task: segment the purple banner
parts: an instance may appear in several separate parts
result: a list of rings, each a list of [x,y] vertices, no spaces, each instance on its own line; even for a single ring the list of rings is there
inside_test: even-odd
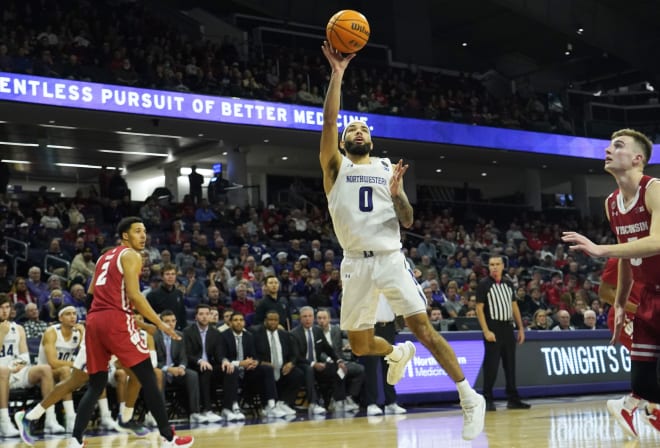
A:
[[[132,114],[137,114],[225,123],[320,131],[322,124],[322,109],[315,107],[157,90],[40,77],[0,72],[0,100]],[[338,120],[339,129],[356,118],[368,123],[375,138],[386,138],[508,150],[596,159],[603,159],[608,140],[603,140],[462,124],[341,111]],[[650,163],[660,163],[660,145],[654,145],[654,153]]]
[[[408,365],[403,377],[395,387],[397,394],[409,394],[455,392],[457,387],[454,382],[438,364],[429,351],[420,342],[414,341],[416,349],[416,355]],[[479,374],[484,354],[484,343],[480,340],[452,341],[450,343],[456,354],[459,363],[470,385],[474,385]]]

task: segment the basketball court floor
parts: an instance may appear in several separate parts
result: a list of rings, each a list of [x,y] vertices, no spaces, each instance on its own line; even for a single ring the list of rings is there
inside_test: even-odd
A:
[[[201,425],[192,428],[180,424],[176,430],[182,434],[193,434],[196,438],[195,447],[213,447],[228,446],[244,448],[311,448],[315,447],[334,448],[425,448],[446,447],[535,448],[660,447],[660,433],[638,420],[639,440],[634,440],[626,437],[607,412],[604,401],[620,395],[568,397],[528,400],[533,405],[531,410],[507,410],[502,402],[498,404],[498,412],[487,413],[485,432],[475,440],[468,442],[461,440],[462,415],[458,406],[436,407],[410,407],[408,414],[401,416],[366,417],[363,412],[347,417],[329,415],[321,420],[311,420],[300,414],[293,421],[269,421],[249,420],[244,424]],[[153,432],[149,438],[141,439],[121,434],[88,435],[88,448],[159,447],[157,433]],[[36,446],[51,448],[66,448],[67,438],[54,436],[47,440],[40,440]],[[5,448],[26,446],[18,439],[0,439],[0,447]]]

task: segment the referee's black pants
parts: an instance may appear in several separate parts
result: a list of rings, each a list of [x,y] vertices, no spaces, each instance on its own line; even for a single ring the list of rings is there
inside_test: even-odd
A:
[[[483,394],[487,401],[493,400],[493,389],[497,376],[500,359],[502,360],[506,384],[506,394],[509,401],[513,401],[520,400],[516,386],[515,361],[516,342],[512,323],[507,321],[493,321],[489,320],[487,323],[489,329],[495,334],[496,342],[489,342],[484,339],[485,351],[483,365]]]

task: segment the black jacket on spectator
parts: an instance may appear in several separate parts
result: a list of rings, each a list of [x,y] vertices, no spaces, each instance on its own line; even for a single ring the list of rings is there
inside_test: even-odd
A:
[[[147,299],[156,313],[160,313],[165,310],[168,309],[175,313],[177,321],[176,329],[182,331],[187,323],[187,318],[183,294],[179,289],[175,287],[170,290],[166,289],[162,284],[159,288],[148,293]]]
[[[336,362],[338,358],[333,348],[328,342],[321,328],[315,325],[312,328],[314,348],[316,360],[319,362],[325,362],[328,358],[332,359]],[[294,341],[297,355],[297,364],[301,364],[308,365],[309,363],[306,358],[307,354],[307,343],[304,326],[299,325],[291,331],[292,339]]]

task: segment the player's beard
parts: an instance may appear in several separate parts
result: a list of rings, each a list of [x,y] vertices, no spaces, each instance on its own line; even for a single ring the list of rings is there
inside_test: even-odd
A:
[[[352,155],[361,156],[368,155],[371,150],[371,145],[367,143],[359,143],[359,144],[352,142],[345,141],[344,148],[346,152]]]

